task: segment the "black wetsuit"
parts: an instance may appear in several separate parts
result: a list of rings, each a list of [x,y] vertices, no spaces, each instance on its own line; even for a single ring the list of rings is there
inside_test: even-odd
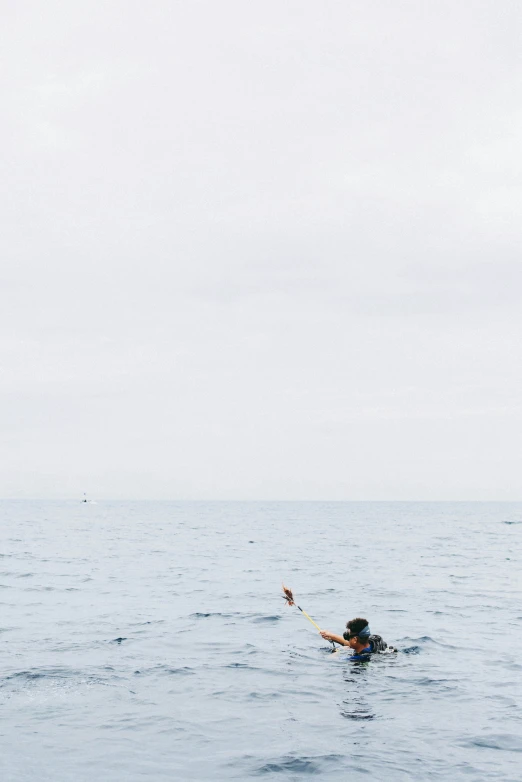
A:
[[[370,645],[358,653],[355,653],[348,658],[351,662],[364,662],[370,660],[370,658],[372,653]]]
[[[370,660],[372,654],[382,652],[387,649],[387,645],[380,635],[374,634],[368,637],[368,646],[358,653],[355,653],[347,659],[354,662],[364,662]]]
[[[369,640],[369,645],[371,649],[371,653],[382,652],[387,649],[387,644],[382,638],[382,637],[376,634],[373,634],[369,636],[368,642]]]

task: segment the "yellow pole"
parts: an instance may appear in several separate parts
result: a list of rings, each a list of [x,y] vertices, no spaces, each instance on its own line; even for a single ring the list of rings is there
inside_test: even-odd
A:
[[[320,628],[310,616],[299,606],[297,606],[298,608],[311,623],[316,627],[319,632],[320,630]]]

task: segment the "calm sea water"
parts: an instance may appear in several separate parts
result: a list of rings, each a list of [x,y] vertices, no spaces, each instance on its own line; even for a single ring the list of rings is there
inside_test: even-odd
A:
[[[7,501],[0,503],[0,778],[6,782],[48,782],[278,779],[423,780],[521,780],[522,776],[522,586],[521,571],[522,503],[234,503],[100,502],[96,504]],[[281,580],[293,588],[298,603],[323,627],[342,634],[346,620],[360,614],[368,618],[372,628],[401,651],[360,666],[338,659],[296,608],[287,608],[280,596]]]

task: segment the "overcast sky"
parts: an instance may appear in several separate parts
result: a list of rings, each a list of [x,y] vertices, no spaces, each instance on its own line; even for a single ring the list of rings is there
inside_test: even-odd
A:
[[[108,0],[31,2],[3,0],[2,11],[1,125],[0,496],[182,499],[522,499],[522,47],[522,7],[519,0],[276,0]]]

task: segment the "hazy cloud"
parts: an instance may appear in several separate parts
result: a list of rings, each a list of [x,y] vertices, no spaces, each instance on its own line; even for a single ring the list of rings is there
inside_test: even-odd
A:
[[[518,2],[322,2],[154,2],[148,5],[117,0],[76,5],[54,1],[13,3],[5,9],[2,35],[2,208],[0,340],[0,493],[4,496],[66,496],[194,498],[519,499],[522,428],[520,389],[522,189],[521,12]]]

